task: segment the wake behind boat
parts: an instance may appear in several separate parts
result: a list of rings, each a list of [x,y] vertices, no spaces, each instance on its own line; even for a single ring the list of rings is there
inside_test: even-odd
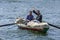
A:
[[[47,32],[49,28],[48,23],[44,22],[41,22],[41,23],[35,20],[33,20],[29,22],[22,18],[18,18],[18,20],[17,18],[15,23],[17,23],[18,27],[18,28],[28,30],[38,31],[46,33]]]

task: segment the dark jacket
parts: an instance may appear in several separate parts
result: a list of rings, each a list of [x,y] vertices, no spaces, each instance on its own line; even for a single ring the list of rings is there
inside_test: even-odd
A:
[[[37,15],[36,19],[40,22],[42,22],[42,15],[37,16],[39,15],[37,13],[34,9],[33,12],[34,13]]]

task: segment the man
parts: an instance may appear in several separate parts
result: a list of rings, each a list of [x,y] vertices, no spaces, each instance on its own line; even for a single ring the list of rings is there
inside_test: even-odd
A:
[[[34,18],[33,14],[32,16],[32,11],[30,11],[29,16],[28,14],[26,19],[29,21],[33,20]]]
[[[36,19],[40,22],[42,22],[42,16],[39,10],[35,11],[34,9],[33,12],[37,15]]]

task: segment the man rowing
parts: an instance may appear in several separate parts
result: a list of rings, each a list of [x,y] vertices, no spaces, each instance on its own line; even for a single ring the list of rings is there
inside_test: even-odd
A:
[[[42,22],[42,16],[39,10],[35,11],[34,9],[33,12],[34,13],[37,15],[36,19],[40,22]]]

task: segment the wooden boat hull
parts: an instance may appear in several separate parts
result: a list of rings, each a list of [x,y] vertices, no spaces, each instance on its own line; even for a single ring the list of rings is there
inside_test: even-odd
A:
[[[26,23],[26,21],[20,18],[20,19],[17,19],[16,22],[19,29],[24,29],[24,30],[33,30],[33,31],[40,31],[40,32],[45,32],[46,33],[48,31],[49,27],[48,24],[46,22],[38,23],[37,22],[31,21],[29,23],[27,23],[27,25],[25,23]],[[35,24],[33,25],[33,24]],[[36,25],[36,24],[38,24]],[[38,25],[40,25],[38,26]],[[35,26],[34,26],[35,25]]]
[[[48,31],[49,27],[47,28],[42,28],[44,29],[38,28],[34,28],[24,27],[18,26],[19,29],[28,30],[30,30],[42,32],[46,33]]]

